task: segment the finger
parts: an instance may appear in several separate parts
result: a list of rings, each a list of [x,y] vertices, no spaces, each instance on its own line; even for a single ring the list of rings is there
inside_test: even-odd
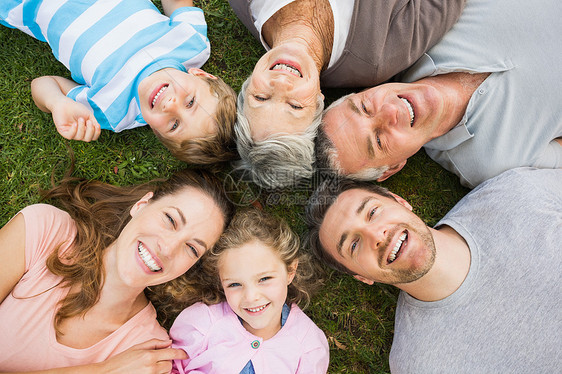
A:
[[[163,360],[171,360],[176,359],[183,360],[189,358],[189,357],[185,351],[181,349],[175,348],[166,348],[164,349],[156,350],[155,355],[158,361]]]
[[[71,122],[73,123],[59,127],[57,127],[57,131],[66,139],[70,140],[74,139],[77,130],[77,126],[76,122]]]
[[[77,128],[76,133],[73,139],[76,140],[82,140],[84,139],[85,131],[85,123],[84,118],[80,117],[79,116],[77,123]]]
[[[101,133],[101,127],[98,122],[94,119],[93,122],[94,130],[94,134],[92,140],[97,140],[99,137]]]
[[[161,361],[156,363],[156,371],[157,373],[168,374],[171,372],[172,368],[172,362],[170,361]]]
[[[85,123],[85,128],[84,137],[82,140],[86,142],[90,142],[93,138],[95,130],[91,120],[87,120]]]
[[[140,349],[138,350],[147,349],[151,349],[155,350],[158,349],[162,349],[170,347],[172,342],[171,340],[163,340],[154,338],[141,343],[140,343],[132,347],[131,349]]]

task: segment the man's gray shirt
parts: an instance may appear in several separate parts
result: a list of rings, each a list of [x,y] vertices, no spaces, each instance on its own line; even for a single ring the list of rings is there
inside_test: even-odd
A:
[[[562,170],[521,168],[508,171],[482,184],[459,202],[436,226],[448,225],[462,236],[470,248],[471,260],[469,273],[459,289],[447,298],[434,302],[422,302],[401,291],[396,314],[394,339],[390,355],[390,365],[392,373],[558,373],[562,365]]]
[[[462,121],[450,132],[427,143],[425,149],[429,156],[448,170],[458,175],[463,185],[472,188],[484,181],[506,170],[520,166],[534,166],[542,168],[562,168],[562,146],[552,140],[562,136],[562,36],[562,7],[559,0],[545,0],[538,2],[526,0],[468,0],[460,19],[438,44],[431,49],[402,77],[402,81],[411,82],[427,76],[433,76],[451,72],[492,73],[474,92]]]

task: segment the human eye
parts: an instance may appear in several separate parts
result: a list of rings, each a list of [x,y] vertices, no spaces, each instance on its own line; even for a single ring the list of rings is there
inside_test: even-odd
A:
[[[361,101],[361,108],[364,114],[369,115],[370,115],[370,114],[366,106],[365,105],[364,101]]]
[[[175,120],[170,130],[171,131],[172,131],[176,130],[179,125],[179,124],[178,120]]]
[[[170,224],[175,228],[176,227],[176,223],[174,219],[170,214],[166,213],[165,214],[165,215]]]
[[[350,249],[350,254],[353,255],[357,248],[359,244],[359,239],[354,240],[351,244]]]
[[[266,276],[261,278],[260,277],[259,282],[264,282],[272,278],[271,276]]]
[[[190,244],[187,244],[187,250],[191,252],[194,257],[198,259],[200,257],[199,254],[199,253],[196,247]]]
[[[254,95],[255,100],[262,102],[267,100],[266,98],[258,95]]]
[[[376,132],[375,137],[377,145],[378,148],[382,150],[382,143],[379,135]]]
[[[369,209],[368,216],[368,220],[371,220],[377,209],[376,206],[374,209],[373,207],[370,211]]]
[[[297,104],[295,104],[289,103],[290,107],[295,110],[302,110],[303,108],[303,107]]]
[[[187,103],[186,108],[192,108],[195,102],[195,97],[194,97]]]
[[[233,288],[241,286],[241,284],[236,282],[231,282],[233,283],[229,283],[227,286],[227,288]]]

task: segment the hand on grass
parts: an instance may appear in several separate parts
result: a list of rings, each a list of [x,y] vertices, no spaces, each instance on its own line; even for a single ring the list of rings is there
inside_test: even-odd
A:
[[[65,138],[71,140],[76,140],[88,142],[93,140],[97,140],[101,132],[101,128],[94,115],[86,106],[67,97],[58,100],[56,105],[52,109],[52,117],[58,132]]]
[[[101,132],[100,126],[90,109],[84,105],[73,100],[66,96],[69,91],[78,86],[77,82],[58,76],[43,76],[34,79],[31,84],[31,88],[33,99],[38,108],[43,111],[52,113],[53,120],[58,131],[64,138],[72,140],[78,140],[88,142],[98,139]]]

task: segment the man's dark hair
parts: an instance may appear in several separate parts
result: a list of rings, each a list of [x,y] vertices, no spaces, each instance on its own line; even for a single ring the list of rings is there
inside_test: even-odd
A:
[[[340,263],[329,253],[325,249],[320,240],[319,235],[320,227],[328,210],[334,203],[341,193],[353,189],[361,189],[385,197],[394,199],[394,196],[385,188],[371,182],[357,181],[342,177],[323,181],[318,187],[311,197],[305,211],[305,220],[308,230],[306,241],[314,256],[322,263],[333,269],[352,275],[356,275]]]

